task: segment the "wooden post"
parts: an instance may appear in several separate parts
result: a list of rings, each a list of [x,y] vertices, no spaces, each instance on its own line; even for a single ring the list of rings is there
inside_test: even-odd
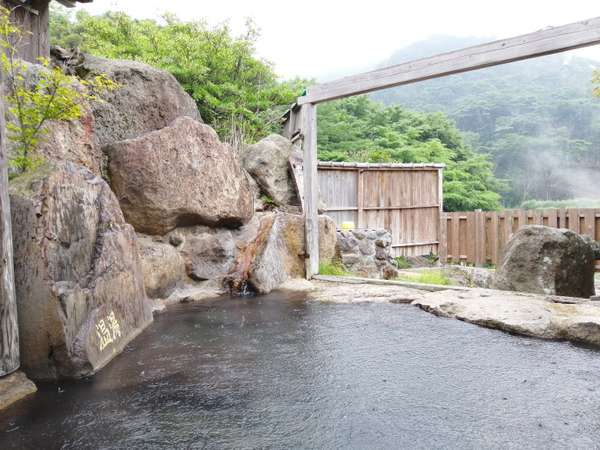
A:
[[[443,203],[443,169],[441,168],[437,170],[438,189],[437,198],[439,210],[437,236],[436,240],[438,241],[437,250],[438,255],[445,265],[447,261],[448,247],[447,242],[447,223],[444,216]],[[443,220],[445,223],[441,224]]]
[[[306,274],[307,280],[319,273],[319,239],[318,204],[317,139],[316,106],[312,104],[305,104],[303,107],[303,144],[304,162],[303,167],[304,171],[305,227],[305,233],[306,247],[305,251],[306,265]]]
[[[16,298],[15,293],[13,259],[13,249],[11,227],[10,202],[8,188],[8,163],[6,143],[6,131],[4,113],[4,102],[0,97],[0,376],[7,375],[17,370],[20,364],[18,327]],[[3,74],[0,74],[0,90],[3,85]]]

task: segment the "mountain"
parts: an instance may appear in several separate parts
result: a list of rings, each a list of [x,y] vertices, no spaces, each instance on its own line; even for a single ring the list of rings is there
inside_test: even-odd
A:
[[[507,180],[509,188],[503,195],[505,206],[518,206],[521,202],[532,199],[553,200],[581,197],[600,197],[600,189],[594,181],[600,170],[600,99],[592,95],[592,75],[599,62],[567,53],[528,60],[391,89],[372,94],[372,98],[387,105],[401,105],[409,109],[426,112],[441,111],[448,115],[456,124],[476,151],[490,155],[495,164],[496,175]],[[487,42],[492,39],[435,36],[397,51],[381,66],[386,66]]]

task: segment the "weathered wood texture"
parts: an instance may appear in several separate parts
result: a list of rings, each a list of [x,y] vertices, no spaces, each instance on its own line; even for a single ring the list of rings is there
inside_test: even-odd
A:
[[[504,247],[513,234],[522,227],[526,225],[543,225],[558,228],[565,228],[570,229],[580,234],[589,236],[595,240],[600,240],[600,209],[572,209],[518,210],[507,210],[496,212],[463,212],[443,213],[440,228],[442,236],[440,248],[440,261],[450,263],[463,263],[478,265],[492,264],[497,265],[501,259]]]
[[[317,131],[316,106],[311,104],[303,105],[301,114],[302,120],[303,175],[304,189],[304,204],[306,247],[305,251],[306,259],[306,276],[309,280],[314,275],[319,274],[319,236],[318,213],[317,149]]]
[[[512,62],[566,51],[600,43],[600,17],[583,21],[558,27],[550,28],[508,39],[501,40],[410,62],[405,63],[313,86],[309,88],[307,94],[298,99],[298,104],[317,103],[402,85]]]
[[[22,38],[17,45],[19,57],[30,62],[38,62],[39,57],[49,58],[50,54],[49,41],[49,0],[33,0],[24,7],[19,1],[1,0],[0,4],[11,11],[11,21],[20,27],[23,32]]]
[[[13,259],[13,249],[11,227],[10,204],[8,189],[7,155],[6,144],[6,132],[4,114],[4,104],[0,97],[0,377],[18,370],[20,363],[17,309],[15,293]],[[2,76],[0,73],[0,88]]]
[[[440,237],[440,206],[443,200],[440,187],[442,170],[440,165],[412,164],[353,164],[320,162],[319,167],[319,187],[321,199],[326,205],[324,213],[333,218],[339,227],[344,222],[353,222],[357,228],[384,228],[392,232],[392,256],[411,256],[438,253],[438,244]]]

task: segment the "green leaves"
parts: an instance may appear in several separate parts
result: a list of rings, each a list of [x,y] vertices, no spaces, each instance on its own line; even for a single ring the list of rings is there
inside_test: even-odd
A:
[[[72,46],[74,34],[80,38],[76,43],[83,51],[108,58],[138,60],[170,72],[196,101],[203,119],[215,129],[223,140],[232,143],[243,141],[255,141],[276,130],[279,125],[277,120],[300,93],[305,83],[295,81],[282,83],[277,77],[270,63],[256,56],[255,43],[259,35],[257,28],[251,21],[246,22],[246,31],[240,36],[233,36],[227,24],[211,27],[202,22],[184,22],[171,15],[163,16],[164,24],[151,20],[136,20],[123,13],[110,12],[100,16],[93,16],[80,11],[74,18],[61,9],[53,8],[51,14],[51,43],[63,46]]]
[[[445,210],[458,211],[478,209],[492,210],[500,208],[500,192],[504,185],[494,177],[491,163],[486,156],[475,154],[464,141],[459,131],[447,117],[440,113],[424,114],[412,112],[396,106],[386,108],[362,96],[319,105],[318,113],[319,141],[319,159],[337,161],[425,163],[429,162],[446,164],[445,176]]]
[[[40,58],[41,69],[27,64],[18,58],[17,50],[13,43],[18,41],[22,31],[10,24],[10,11],[0,7],[0,46],[5,50],[0,56],[0,67],[7,75],[8,93],[6,97],[8,119],[7,124],[8,137],[13,142],[10,164],[17,173],[22,173],[39,165],[42,159],[36,154],[36,150],[47,131],[44,126],[50,120],[70,121],[80,119],[82,112],[81,104],[87,100],[97,100],[96,93],[117,88],[117,84],[103,75],[97,76],[90,81],[78,81],[73,77],[66,75],[59,67],[51,66],[48,60]]]

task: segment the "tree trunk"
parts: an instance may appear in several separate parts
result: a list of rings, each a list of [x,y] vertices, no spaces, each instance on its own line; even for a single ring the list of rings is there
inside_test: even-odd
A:
[[[17,370],[20,364],[17,310],[14,281],[13,250],[11,226],[10,202],[8,188],[8,162],[6,142],[7,137],[6,132],[4,109],[4,100],[0,96],[0,377],[9,374]],[[3,92],[3,74],[0,73],[0,92]]]

